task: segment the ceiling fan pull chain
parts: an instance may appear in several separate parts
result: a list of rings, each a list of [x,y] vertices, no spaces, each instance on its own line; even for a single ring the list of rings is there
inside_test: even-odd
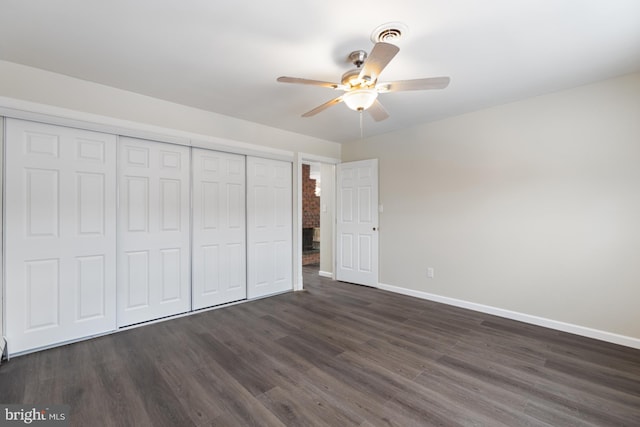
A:
[[[360,114],[360,139],[363,139],[363,112],[362,108],[359,112]]]

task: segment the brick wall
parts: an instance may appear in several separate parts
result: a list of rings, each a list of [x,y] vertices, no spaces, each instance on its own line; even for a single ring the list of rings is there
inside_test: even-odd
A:
[[[302,165],[302,224],[302,228],[316,228],[320,227],[320,198],[315,195],[316,180],[310,178],[310,165]],[[303,256],[302,265],[319,264],[320,260],[320,254],[318,249],[303,252]]]
[[[320,262],[320,253],[321,252],[317,251],[315,252],[307,253],[303,253],[302,264],[302,265],[319,264]]]
[[[303,228],[315,228],[320,227],[320,198],[315,195],[316,180],[309,178],[310,170],[310,166],[302,164],[302,210],[303,214],[302,225]]]

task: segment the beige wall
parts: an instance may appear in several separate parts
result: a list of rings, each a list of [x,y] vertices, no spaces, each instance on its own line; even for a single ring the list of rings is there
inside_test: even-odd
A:
[[[380,218],[380,283],[406,288],[640,339],[640,73],[460,116],[344,145],[343,161],[371,158],[380,159],[380,200],[385,206]],[[427,266],[436,269],[433,280],[426,277]]]
[[[340,157],[340,144],[278,129],[157,99],[142,95],[38,69],[0,60],[0,96],[19,99],[89,113],[177,130],[292,151],[299,151],[316,155],[336,158]]]

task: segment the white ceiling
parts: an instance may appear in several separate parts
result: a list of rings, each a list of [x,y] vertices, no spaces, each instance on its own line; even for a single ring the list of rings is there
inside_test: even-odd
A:
[[[309,119],[300,115],[339,94],[327,88],[277,83],[276,77],[283,75],[337,82],[350,67],[346,56],[355,49],[371,50],[370,34],[377,25],[398,20],[408,26],[408,34],[399,42],[400,52],[382,74],[381,81],[450,75],[452,84],[445,90],[381,94],[380,99],[392,117],[378,124],[365,114],[365,137],[454,115],[640,70],[640,0],[371,0],[365,1],[341,0],[0,0],[0,59],[23,64],[327,140],[342,142],[360,138],[359,115],[339,104]]]

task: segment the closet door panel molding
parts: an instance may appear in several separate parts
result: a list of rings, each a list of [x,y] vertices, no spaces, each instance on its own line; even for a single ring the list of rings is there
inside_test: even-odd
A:
[[[193,194],[193,310],[241,300],[246,298],[246,257],[245,156],[193,148],[192,152]]]
[[[186,312],[191,310],[190,233],[190,149],[186,147],[125,137],[121,137],[118,146],[119,211],[118,216],[118,278],[117,282],[118,296],[118,326],[120,327]]]
[[[5,189],[6,229],[5,275],[7,331],[9,351],[13,354],[114,330],[116,323],[116,136],[100,133],[13,119],[6,119],[6,169],[7,185]]]
[[[293,286],[292,277],[292,164],[288,162],[251,157],[247,157],[247,214],[248,258],[248,298],[256,298],[291,290]]]

